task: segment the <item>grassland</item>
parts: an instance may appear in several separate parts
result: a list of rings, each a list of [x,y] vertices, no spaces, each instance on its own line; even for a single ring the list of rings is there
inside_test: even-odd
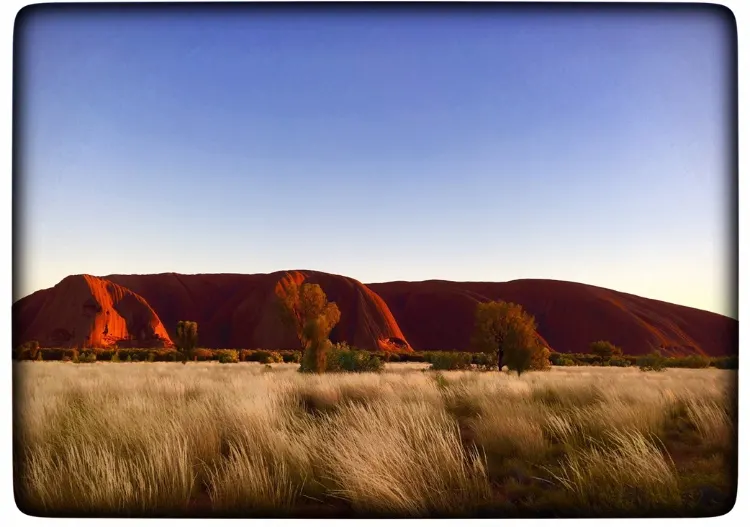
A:
[[[727,512],[734,503],[736,483],[736,371],[709,369],[642,372],[635,368],[559,367],[518,377],[499,372],[426,372],[423,364],[389,364],[385,373],[301,375],[295,364],[137,363],[102,363],[22,362],[14,365],[14,456],[17,502],[24,512],[36,515],[310,517],[431,517],[710,516]]]

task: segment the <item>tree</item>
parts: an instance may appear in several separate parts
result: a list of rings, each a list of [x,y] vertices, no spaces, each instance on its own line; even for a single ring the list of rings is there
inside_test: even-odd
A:
[[[513,303],[499,301],[478,304],[475,316],[475,326],[472,338],[472,345],[479,353],[491,353],[497,356],[498,370],[507,365],[509,370],[516,371],[520,377],[522,372],[531,369],[545,369],[549,367],[549,351],[541,347],[536,332],[536,324],[534,318],[525,312],[521,306]]]
[[[608,361],[614,356],[622,356],[622,349],[607,341],[600,340],[590,344],[590,352],[603,360],[601,361]]]
[[[322,288],[317,284],[306,283],[299,286],[294,282],[280,282],[276,289],[282,319],[288,326],[293,327],[305,351],[302,358],[301,370],[322,373],[326,370],[326,357],[327,351],[331,344],[328,338],[333,328],[340,321],[340,312],[335,302],[329,302]]]
[[[197,345],[198,331],[198,327],[196,322],[188,321],[179,321],[177,325],[175,344],[177,350],[183,357],[183,364],[189,359],[193,359]]]

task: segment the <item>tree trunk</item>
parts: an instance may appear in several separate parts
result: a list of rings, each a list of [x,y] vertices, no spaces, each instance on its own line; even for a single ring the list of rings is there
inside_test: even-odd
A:
[[[315,363],[316,373],[320,374],[325,373],[327,364],[327,352],[326,348],[325,343],[319,343],[315,346],[316,352],[315,359]]]
[[[498,352],[497,350],[498,360],[498,370],[502,372],[503,362],[503,353],[504,335],[498,336],[496,342],[497,342],[497,346]]]

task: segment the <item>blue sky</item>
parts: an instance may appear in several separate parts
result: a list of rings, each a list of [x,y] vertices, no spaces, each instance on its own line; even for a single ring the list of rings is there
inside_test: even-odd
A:
[[[72,10],[31,13],[15,33],[23,50],[20,72],[24,92],[19,150],[23,178],[20,269],[17,297],[53,285],[70,273],[269,272],[281,269],[314,269],[351,276],[363,282],[430,279],[503,281],[521,278],[550,278],[582,282],[732,315],[729,206],[733,198],[727,151],[734,117],[729,113],[727,59],[730,32],[725,20],[709,12],[657,11],[550,13],[540,10],[449,11],[287,10],[206,11],[200,14],[171,10],[102,13]]]

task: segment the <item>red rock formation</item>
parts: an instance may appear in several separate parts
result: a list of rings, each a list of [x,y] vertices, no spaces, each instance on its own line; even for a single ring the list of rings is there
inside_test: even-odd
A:
[[[41,346],[56,347],[97,347],[138,345],[159,347],[172,344],[159,318],[144,299],[125,288],[103,279],[87,275],[74,275],[66,278],[52,288],[37,292],[14,304],[14,342],[18,343],[33,340],[38,340]]]
[[[352,345],[363,349],[376,350],[403,348],[410,349],[408,344],[385,302],[361,283],[351,278],[314,271],[301,270],[249,275],[223,274],[180,275],[174,273],[154,275],[113,275],[106,278],[143,296],[160,316],[171,336],[178,320],[193,320],[198,323],[199,341],[202,346],[217,348],[295,349],[301,346],[293,330],[282,325],[276,306],[276,285],[282,280],[293,280],[299,284],[303,282],[319,283],[330,301],[336,302],[341,312],[341,319],[330,335],[333,342],[345,341]]]
[[[153,335],[165,343],[181,319],[198,321],[199,345],[214,348],[238,348],[293,349],[301,346],[293,330],[282,325],[276,306],[275,286],[282,280],[307,281],[320,284],[330,300],[338,304],[342,317],[330,336],[334,342],[345,341],[360,348],[373,350],[406,349],[434,350],[467,349],[473,327],[476,302],[501,299],[518,303],[536,317],[539,334],[553,351],[585,353],[592,341],[604,339],[622,347],[626,354],[640,355],[660,346],[667,355],[700,354],[714,356],[738,354],[738,321],[721,315],[582,284],[549,280],[520,280],[502,283],[463,283],[442,281],[398,282],[365,285],[351,278],[312,271],[281,271],[276,273],[247,275],[233,274],[180,275],[172,273],[151,275],[114,275],[101,279],[88,276],[70,276],[53,288],[40,291],[14,303],[14,344],[36,339],[44,346],[106,346],[118,340]]]
[[[501,283],[433,281],[420,282],[396,282],[367,285],[386,301],[408,340],[415,349],[465,349],[469,345],[476,302],[503,300],[519,303],[536,318],[540,335],[548,342],[550,348],[560,352],[587,353],[590,342],[607,339],[622,348],[625,354],[640,355],[649,353],[655,348],[661,348],[665,355],[680,356],[694,353],[711,356],[737,355],[738,351],[738,321],[721,315],[584,284],[551,280],[519,280]]]

